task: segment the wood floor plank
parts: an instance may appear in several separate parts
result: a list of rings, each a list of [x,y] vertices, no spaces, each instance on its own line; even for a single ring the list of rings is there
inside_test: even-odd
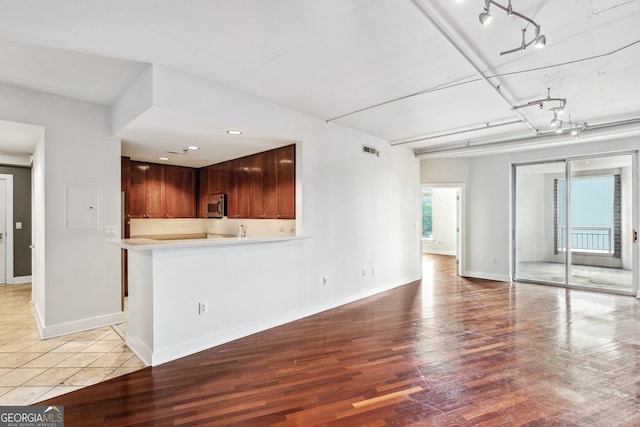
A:
[[[640,370],[640,302],[634,298],[528,284],[461,278],[455,275],[455,258],[442,256],[425,256],[422,280],[366,299],[156,367],[146,369],[39,403],[64,406],[66,425],[167,426],[171,425],[280,426],[535,426],[539,425],[588,426],[640,426]]]

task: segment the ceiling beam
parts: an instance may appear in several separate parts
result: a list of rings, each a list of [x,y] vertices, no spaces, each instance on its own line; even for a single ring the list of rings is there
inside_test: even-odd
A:
[[[475,63],[458,45],[429,14],[418,0],[409,0],[416,8],[420,13],[445,40],[474,71],[509,108],[510,111],[518,117],[518,119],[537,135],[538,134],[538,130],[527,118],[514,108],[512,104],[500,90],[500,87],[493,84],[485,74]]]

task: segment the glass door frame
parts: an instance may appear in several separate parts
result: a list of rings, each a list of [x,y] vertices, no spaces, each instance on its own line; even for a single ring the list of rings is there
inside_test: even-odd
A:
[[[614,294],[631,295],[640,298],[639,281],[640,259],[638,245],[638,241],[632,241],[632,282],[630,291],[606,289],[571,284],[571,246],[568,234],[571,226],[571,197],[572,161],[630,155],[632,160],[631,173],[631,191],[632,195],[631,206],[631,228],[634,233],[638,230],[640,211],[638,156],[639,150],[625,150],[617,152],[598,153],[549,159],[538,161],[532,161],[512,163],[511,174],[511,263],[511,277],[512,281],[541,284],[571,289],[584,290]],[[516,210],[517,186],[517,167],[539,165],[551,163],[564,163],[566,188],[565,194],[566,218],[565,237],[567,244],[567,249],[565,253],[565,272],[564,283],[539,281],[517,277],[516,238],[517,240],[516,228],[517,214]]]

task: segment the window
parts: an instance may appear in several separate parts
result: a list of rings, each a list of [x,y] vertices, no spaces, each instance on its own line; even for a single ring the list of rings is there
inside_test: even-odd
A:
[[[422,201],[422,239],[432,239],[433,233],[433,196],[430,188],[426,188],[423,190]]]
[[[607,253],[619,258],[619,254],[615,250],[619,239],[620,225],[616,213],[620,210],[619,175],[610,175],[608,176],[576,177],[572,178],[571,189],[571,231],[566,233],[566,183],[564,179],[555,180],[556,204],[556,253],[566,250],[567,244],[566,239],[568,233],[573,251],[595,253]]]

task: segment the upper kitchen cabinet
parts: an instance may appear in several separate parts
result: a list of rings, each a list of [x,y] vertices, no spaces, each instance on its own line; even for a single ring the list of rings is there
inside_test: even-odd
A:
[[[151,163],[132,161],[130,163],[130,183],[129,214],[131,218],[159,218],[164,217],[165,205],[165,166]]]
[[[277,154],[277,184],[276,188],[277,196],[277,205],[278,207],[277,218],[284,219],[295,219],[295,210],[296,206],[295,199],[296,188],[295,167],[295,145],[290,145],[276,150]]]
[[[207,167],[208,173],[208,194],[227,194],[229,191],[229,176],[230,162],[224,162]]]
[[[230,181],[229,190],[227,198],[227,208],[228,218],[249,218],[250,212],[250,195],[251,165],[249,157],[244,157],[229,162],[230,172]]]
[[[130,176],[129,217],[134,218],[195,218],[196,210],[195,177],[195,171],[190,168],[175,166],[168,166],[151,163],[130,161]]]
[[[200,218],[207,218],[206,209],[206,196],[210,193],[208,192],[209,184],[208,185],[209,168],[204,168],[198,169],[198,181],[197,200],[197,216]]]
[[[295,219],[295,145],[289,146],[237,159],[230,162],[229,173],[230,178],[227,194],[228,218],[280,219]]]
[[[263,210],[265,218],[278,218],[278,200],[277,189],[278,185],[277,176],[277,150],[272,150],[267,152],[263,153],[264,164],[263,183]]]
[[[264,207],[264,158],[265,156],[263,152],[249,157],[250,170],[249,181],[249,214],[250,218],[259,219],[266,218]]]
[[[192,218],[196,216],[195,170],[191,168],[178,166],[173,166],[167,165],[165,168],[165,218]]]

